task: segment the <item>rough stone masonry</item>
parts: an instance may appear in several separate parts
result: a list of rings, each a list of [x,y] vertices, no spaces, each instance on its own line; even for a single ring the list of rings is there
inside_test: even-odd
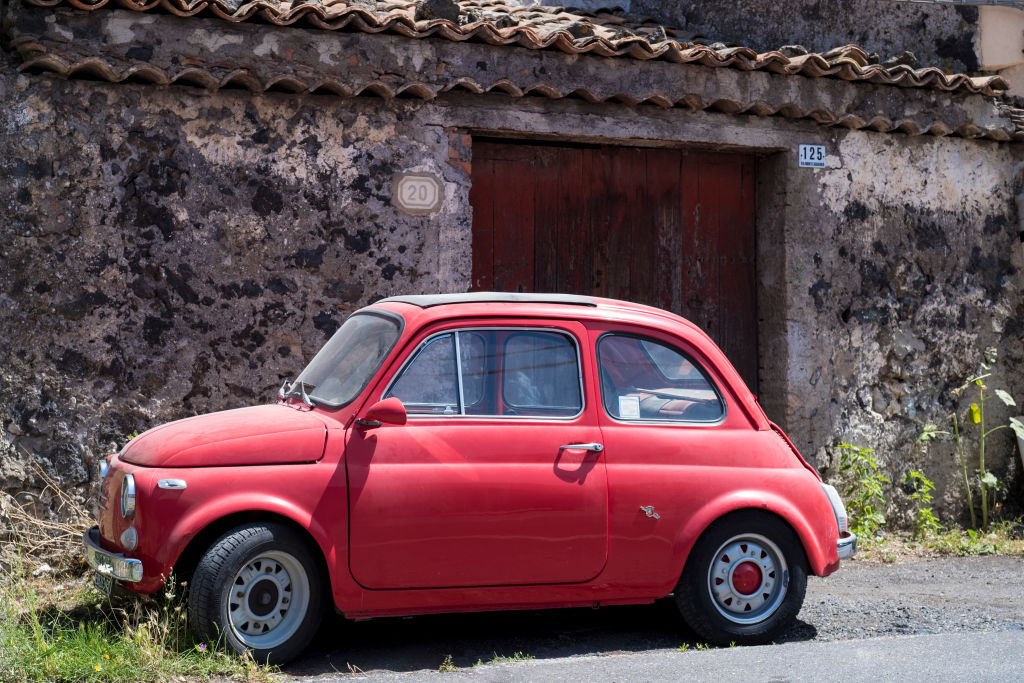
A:
[[[981,348],[998,347],[1000,384],[1024,402],[1024,261],[1016,203],[1024,152],[1016,143],[828,128],[807,120],[561,99],[447,93],[431,101],[239,91],[73,80],[17,71],[11,52],[0,48],[0,344],[0,486],[10,492],[38,490],[33,461],[84,496],[94,491],[97,461],[138,431],[186,415],[270,401],[284,378],[293,377],[350,311],[390,294],[467,290],[472,265],[470,200],[472,133],[619,144],[688,145],[758,154],[758,260],[762,405],[826,474],[836,471],[832,446],[845,440],[877,449],[886,474],[896,482],[913,466],[937,481],[939,511],[951,518],[962,512],[958,467],[947,443],[925,452],[912,442],[924,423],[940,419],[954,407],[949,392],[974,370]],[[390,184],[395,172],[434,173],[442,179],[446,197],[438,213],[407,216],[391,206]],[[921,92],[818,79],[821,100],[852,102],[886,97],[885,107],[906,117],[929,115]],[[757,90],[781,97],[804,78],[693,68],[685,73],[714,87]],[[1012,486],[1006,500],[1021,499],[1021,471],[1008,435],[1002,432],[990,445],[990,465]],[[538,68],[536,53],[560,69],[593,57],[518,50],[505,58],[520,71]],[[831,162],[827,169],[799,169],[793,149],[807,141],[826,145]],[[935,104],[952,112],[985,105],[982,97],[938,96]],[[628,80],[631,62],[620,60],[603,71]],[[403,39],[392,37],[373,43],[391,51]],[[992,403],[991,419],[1005,419],[1010,412]],[[897,485],[890,493],[897,504],[906,496]],[[486,55],[492,46],[459,46]]]

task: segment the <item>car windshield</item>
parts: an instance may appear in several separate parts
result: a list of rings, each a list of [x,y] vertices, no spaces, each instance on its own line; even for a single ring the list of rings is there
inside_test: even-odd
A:
[[[396,317],[367,312],[353,315],[343,324],[295,380],[307,391],[310,398],[318,404],[339,407],[352,401],[365,387],[393,346],[400,333],[400,322]]]

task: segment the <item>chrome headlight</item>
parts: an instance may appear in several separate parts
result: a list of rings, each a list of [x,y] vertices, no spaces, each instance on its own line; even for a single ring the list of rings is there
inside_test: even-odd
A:
[[[109,465],[106,458],[100,459],[99,468],[100,476],[101,480],[105,478],[109,470]]]
[[[120,503],[122,516],[127,518],[134,513],[136,506],[136,494],[135,481],[132,474],[126,474],[122,481],[121,490],[121,499]]]

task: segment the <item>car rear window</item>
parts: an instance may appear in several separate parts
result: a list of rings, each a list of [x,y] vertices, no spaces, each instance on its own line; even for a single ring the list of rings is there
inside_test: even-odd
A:
[[[601,337],[598,343],[602,403],[607,414],[617,420],[630,421],[715,422],[724,416],[725,406],[717,389],[704,369],[688,355],[673,346],[654,339],[622,334],[609,334]]]

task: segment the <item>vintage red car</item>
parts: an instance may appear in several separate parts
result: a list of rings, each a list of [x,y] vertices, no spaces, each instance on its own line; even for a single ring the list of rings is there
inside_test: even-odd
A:
[[[306,646],[328,604],[351,618],[466,611],[646,603],[673,594],[686,623],[702,638],[715,643],[761,643],[775,638],[791,624],[802,605],[808,572],[825,577],[856,551],[843,503],[766,416],[721,350],[695,325],[666,311],[620,301],[567,295],[474,293],[388,298],[352,314],[292,384],[283,387],[277,403],[198,416],[159,426],[134,439],[104,462],[99,525],[85,534],[85,554],[105,590],[115,581],[136,592],[155,592],[171,574],[189,581],[189,621],[196,634],[273,662],[287,661]]]

